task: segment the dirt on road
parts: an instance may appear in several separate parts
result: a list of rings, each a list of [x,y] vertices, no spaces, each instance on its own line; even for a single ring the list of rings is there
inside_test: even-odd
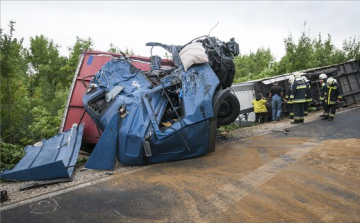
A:
[[[54,190],[55,186],[35,189],[37,190],[53,188],[53,191],[34,197],[26,203],[16,202],[3,209],[1,215],[3,222],[16,222],[21,218],[31,222],[47,222],[51,219],[67,222],[223,222],[360,222],[360,125],[360,109],[351,110],[351,119],[346,113],[337,115],[341,118],[332,123],[325,121],[319,121],[319,113],[310,114],[305,124],[292,127],[287,120],[240,129],[227,133],[226,138],[217,145],[215,153],[192,159],[140,167],[119,171],[124,167],[119,167],[109,175],[99,175],[97,181],[85,182],[64,193],[64,189]],[[48,206],[44,215],[33,215],[30,209],[36,205],[47,203],[56,203],[56,208],[50,212]],[[81,176],[82,172],[76,172],[75,178]],[[286,133],[277,130],[286,129],[291,130]]]

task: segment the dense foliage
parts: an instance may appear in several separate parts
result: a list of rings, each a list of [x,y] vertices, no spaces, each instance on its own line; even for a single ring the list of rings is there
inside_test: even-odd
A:
[[[73,46],[69,48],[69,57],[59,55],[59,45],[42,35],[30,38],[30,48],[23,47],[23,39],[14,38],[15,22],[10,21],[8,33],[0,31],[1,97],[1,122],[0,126],[1,158],[1,168],[6,167],[10,163],[16,163],[23,154],[24,145],[32,144],[45,138],[49,138],[56,134],[59,128],[70,86],[79,61],[79,56],[84,50],[92,49],[93,43],[90,38],[84,39],[77,37]],[[240,82],[278,75],[304,69],[344,62],[348,60],[360,58],[360,42],[358,38],[354,37],[344,41],[342,49],[338,49],[332,44],[330,33],[324,41],[320,33],[317,38],[312,38],[304,31],[296,43],[291,34],[284,40],[286,54],[277,62],[269,49],[260,48],[255,52],[247,54],[241,54],[235,58],[236,68],[236,76],[234,82]],[[110,44],[109,52],[121,52],[120,48]],[[123,52],[127,54],[135,54],[127,48]],[[167,53],[164,58],[170,58]]]
[[[284,39],[285,55],[277,62],[272,54],[270,49],[259,48],[255,53],[251,52],[248,54],[241,54],[235,59],[236,69],[236,75],[234,81],[236,83],[259,79],[267,77],[275,76],[296,71],[345,62],[352,59],[360,59],[360,38],[352,37],[348,40],[344,40],[343,45],[341,50],[336,48],[331,41],[331,36],[329,33],[326,40],[323,39],[321,33],[317,37],[311,38],[309,34],[303,31],[296,44],[291,34],[286,38]]]
[[[0,152],[1,156],[0,163],[0,170],[6,169],[10,169],[14,167],[21,159],[25,154],[25,150],[22,147],[22,146],[6,143],[0,142]]]

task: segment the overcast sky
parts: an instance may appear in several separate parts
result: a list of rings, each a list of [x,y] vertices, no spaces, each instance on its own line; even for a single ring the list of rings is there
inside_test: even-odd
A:
[[[310,37],[316,37],[320,32],[325,39],[327,34],[331,34],[333,44],[340,49],[344,40],[355,36],[360,38],[360,1],[225,1],[131,1],[77,1],[5,1],[1,0],[1,27],[5,32],[9,33],[8,25],[10,20],[16,21],[14,37],[24,38],[24,46],[29,48],[29,38],[42,34],[60,46],[60,54],[68,56],[68,48],[74,44],[77,36],[81,38],[92,38],[95,50],[107,51],[111,43],[123,50],[127,48],[132,49],[137,55],[150,56],[150,48],[144,45],[148,42],[162,42],[160,43],[182,45],[199,36],[207,34],[220,21],[210,34],[224,41],[228,41],[232,36],[239,43],[242,54],[256,51],[259,47],[270,48],[278,61],[285,54],[283,41],[291,32],[296,42],[304,28],[304,22],[306,21],[305,31],[310,31]],[[153,51],[161,56],[165,54],[161,51]]]

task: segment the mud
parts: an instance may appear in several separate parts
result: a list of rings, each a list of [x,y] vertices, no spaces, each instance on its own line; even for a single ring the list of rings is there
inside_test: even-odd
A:
[[[291,128],[288,135],[281,132],[263,133],[216,145],[216,152],[197,158],[136,168],[132,171],[122,171],[116,172],[106,180],[64,193],[50,194],[44,199],[1,211],[2,222],[20,222],[23,218],[30,222],[69,222],[269,222],[360,222],[360,138],[358,121],[360,108],[339,116],[339,120],[343,121],[323,124],[319,120]],[[58,208],[52,212],[42,216],[29,213],[29,208],[55,199]],[[341,131],[336,125],[347,126],[348,131]],[[234,137],[245,129],[241,129],[230,134]],[[277,122],[277,127],[284,128],[285,124]],[[324,129],[325,124],[333,128]]]

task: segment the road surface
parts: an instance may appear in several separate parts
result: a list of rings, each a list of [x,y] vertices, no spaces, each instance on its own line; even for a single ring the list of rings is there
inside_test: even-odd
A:
[[[276,132],[255,136],[217,145],[216,152],[202,157],[180,161],[147,166],[136,171],[116,174],[109,180],[73,191],[50,196],[45,199],[2,211],[1,216],[1,223],[12,222],[44,223],[53,222],[146,222],[360,222],[360,107],[338,114],[333,122],[317,120],[292,127],[288,133]]]

